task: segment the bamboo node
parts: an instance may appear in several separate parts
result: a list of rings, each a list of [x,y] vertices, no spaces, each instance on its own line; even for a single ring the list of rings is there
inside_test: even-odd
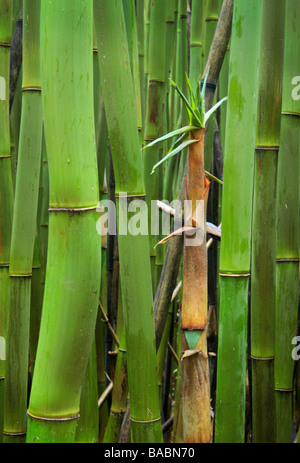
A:
[[[144,421],[136,420],[130,417],[130,421],[134,423],[143,424],[155,423],[156,422],[161,421],[161,415],[159,418],[152,420],[148,420]]]
[[[41,87],[22,87],[22,92],[28,92],[26,91],[30,92],[28,91],[35,92],[41,92]]]
[[[0,42],[0,47],[10,48],[11,46],[11,44],[9,43],[4,42]]]
[[[80,213],[88,211],[97,210],[98,208],[98,206],[93,206],[91,207],[72,208],[62,208],[64,207],[59,208],[51,207],[47,210],[50,212],[59,212],[76,213]]]
[[[264,145],[258,145],[255,147],[255,151],[279,151],[279,145],[272,145],[268,146]]]
[[[19,274],[21,275],[15,274],[9,274],[9,278],[32,278],[32,273],[30,274],[23,274],[25,275]]]
[[[251,355],[250,354],[251,359],[256,360],[263,361],[267,361],[274,360],[275,358],[275,356],[265,357],[259,357]]]
[[[36,415],[28,411],[27,412],[29,416],[33,418],[34,419],[43,421],[60,422],[75,420],[76,420],[80,417],[79,413],[65,417],[57,418],[59,417],[54,418],[50,417],[44,417]]]
[[[236,278],[243,277],[249,277],[250,275],[250,273],[221,273],[220,271],[219,275],[223,277],[232,277]]]

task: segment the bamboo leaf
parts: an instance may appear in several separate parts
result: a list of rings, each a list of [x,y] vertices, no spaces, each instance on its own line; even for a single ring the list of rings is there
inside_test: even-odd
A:
[[[196,115],[201,123],[201,126],[205,125],[204,124],[204,113],[202,110],[202,101],[200,101],[200,104],[198,104],[193,92],[190,81],[186,72],[186,79],[190,95],[191,105]]]
[[[156,164],[154,166],[152,170],[151,175],[152,175],[158,166],[159,166],[167,160],[174,156],[176,154],[184,149],[190,145],[199,141],[200,140],[187,140],[182,143],[169,153],[162,159]]]
[[[217,109],[222,103],[228,99],[228,97],[226,97],[224,98],[214,105],[205,115],[205,125],[206,123],[210,117]]]
[[[191,131],[196,130],[197,130],[197,127],[193,126],[186,126],[175,130],[151,142],[141,149],[142,150],[151,147],[160,142],[162,142],[169,139],[179,135],[185,134]]]
[[[201,229],[200,227],[190,226],[184,226],[174,231],[169,235],[165,237],[160,241],[157,243],[155,247],[156,247],[168,241],[173,237],[175,236],[182,235],[182,233],[189,233],[193,231],[195,232]]]
[[[193,109],[191,105],[183,93],[180,89],[175,82],[170,79],[170,81],[173,86],[179,94],[184,104],[189,115],[191,125],[195,125],[199,127],[203,127],[201,126],[201,122]]]
[[[223,181],[216,177],[214,175],[207,171],[204,171],[207,178],[208,177],[210,179],[215,181],[222,185],[223,185]]]
[[[202,90],[201,92],[203,100],[205,99],[205,96],[207,81],[210,69],[209,67],[208,70],[203,82]],[[199,88],[200,86],[200,81],[199,83]]]

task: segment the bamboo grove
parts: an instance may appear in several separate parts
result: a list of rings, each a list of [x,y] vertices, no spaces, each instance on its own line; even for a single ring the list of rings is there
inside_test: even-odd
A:
[[[103,444],[292,443],[300,442],[299,222],[300,184],[300,0],[13,0],[0,0],[0,418],[2,443],[99,443]]]

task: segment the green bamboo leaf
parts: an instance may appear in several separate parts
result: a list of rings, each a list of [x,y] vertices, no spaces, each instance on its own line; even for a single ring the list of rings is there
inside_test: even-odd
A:
[[[205,115],[205,125],[206,123],[210,117],[224,101],[228,99],[228,97],[226,97],[224,98],[214,105]]]
[[[151,147],[158,143],[174,137],[180,135],[185,134],[191,131],[196,130],[197,130],[198,127],[194,126],[187,126],[180,128],[173,131],[151,142],[142,148],[141,150]]]
[[[205,172],[206,177],[217,182],[222,185],[223,185],[223,181],[216,177],[212,174],[209,172],[205,170],[204,172]]]
[[[202,127],[201,124],[201,122],[193,109],[191,105],[183,93],[174,81],[171,80],[173,79],[169,79],[172,85],[176,90],[179,94],[184,104],[189,115],[190,120],[190,124],[193,125],[200,127]]]
[[[176,148],[168,154],[155,165],[152,170],[151,175],[153,174],[156,168],[167,160],[174,156],[176,154],[184,149],[190,145],[194,143],[198,142],[198,140],[187,140],[182,143]]]
[[[201,92],[203,100],[205,99],[206,88],[208,76],[209,74],[210,68],[208,68],[208,70],[203,82],[202,90]],[[201,82],[199,82],[199,87],[201,86]]]
[[[197,102],[193,92],[189,78],[186,72],[186,79],[190,95],[191,105],[197,117],[201,123],[201,126],[205,125],[204,124],[204,113],[202,110],[202,101],[200,101],[200,106]]]

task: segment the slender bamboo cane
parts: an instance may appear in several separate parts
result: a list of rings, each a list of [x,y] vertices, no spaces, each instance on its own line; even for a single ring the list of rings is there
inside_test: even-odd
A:
[[[200,79],[202,75],[203,67],[202,52],[203,54],[203,27],[204,5],[204,0],[194,0],[192,6],[191,24],[190,47],[190,77],[192,88],[196,88],[197,83]]]
[[[123,310],[121,302],[121,295],[119,296],[118,313],[117,333],[121,339],[117,348],[117,356],[112,397],[112,403],[110,411],[110,415],[105,432],[103,440],[104,443],[117,443],[119,436],[123,419],[127,405],[128,386],[127,367],[127,354],[126,347],[125,330],[123,324]]]
[[[187,24],[187,0],[180,0],[179,14],[180,28],[181,52],[181,61],[180,66],[178,70],[181,74],[182,90],[185,95],[189,92],[188,91],[186,76],[189,74],[188,69],[188,49]],[[179,189],[179,185],[186,160],[187,156],[187,149],[184,149],[180,154],[178,161],[178,170],[177,175],[174,180],[174,190],[173,194],[175,198]],[[179,109],[179,113],[181,116],[181,124],[184,126],[188,125],[188,115],[186,111]],[[179,103],[182,105],[182,102]]]
[[[148,87],[149,65],[149,48],[150,26],[150,21],[151,1],[149,0],[145,0],[144,7],[144,51],[145,55],[144,60],[144,66],[145,94],[144,92],[145,100],[145,105],[146,107],[147,99]]]
[[[144,18],[145,4],[145,0],[138,0],[136,3],[137,32],[138,48],[139,63],[140,85],[141,110],[142,116],[142,127],[144,127],[145,119],[145,109],[146,105],[145,96],[145,29]]]
[[[275,403],[274,380],[275,328],[275,315],[276,283],[275,279],[276,255],[276,182],[277,166],[280,132],[282,89],[284,38],[285,14],[285,2],[281,1],[264,0],[262,3],[261,36],[259,56],[259,78],[258,109],[256,131],[254,190],[252,237],[251,302],[251,346],[252,368],[252,420],[253,442],[275,442]]]
[[[215,32],[217,25],[219,17],[219,0],[208,0],[206,9],[205,28],[204,56],[204,62],[206,63]],[[205,143],[205,168],[208,172],[211,170],[213,157],[213,149],[214,127],[215,116],[214,114],[212,118],[211,118],[207,133]]]
[[[292,417],[293,377],[295,360],[291,355],[291,341],[297,333],[298,298],[299,286],[299,186],[299,149],[300,107],[299,100],[293,98],[291,86],[296,68],[300,66],[299,58],[300,44],[299,30],[295,25],[300,13],[299,2],[292,0],[287,0],[286,5],[285,48],[282,104],[281,131],[277,179],[277,242],[276,265],[276,301],[275,372],[276,426],[276,442],[292,442],[291,426]]]
[[[215,442],[244,442],[245,432],[245,409],[247,350],[247,319],[251,245],[252,198],[254,170],[255,122],[257,106],[257,85],[258,75],[257,68],[260,22],[260,8],[254,0],[247,4],[242,0],[235,0],[231,46],[226,135],[226,150],[224,166],[223,200],[222,207],[225,211],[222,223],[222,234],[220,254],[220,298],[219,321],[216,407],[215,428]],[[251,48],[245,54],[247,47],[251,40]],[[233,384],[240,385],[233,388]]]
[[[40,16],[40,0],[29,1],[25,0],[24,5],[22,106],[20,137],[12,234],[11,249],[11,257],[9,271],[9,303],[8,326],[7,361],[7,380],[5,388],[5,406],[4,427],[5,441],[24,441],[26,432],[27,385],[28,377],[29,333],[30,309],[30,302],[33,256],[36,230],[42,140],[42,113],[39,48]],[[29,202],[30,207],[24,214],[24,197]]]
[[[95,338],[94,338],[82,385],[80,404],[80,414],[77,425],[75,440],[76,443],[97,443],[98,441],[99,418],[98,407],[97,371],[96,356],[96,347]]]
[[[18,20],[17,18],[16,26],[13,31],[13,35],[11,44],[10,63],[9,103],[10,112],[11,111],[17,86],[17,84],[20,79],[20,75],[22,64],[22,39],[23,31],[22,33],[23,25],[23,7],[19,11]],[[15,0],[13,7],[14,15],[16,14],[15,11],[17,7],[18,0]]]
[[[166,14],[166,3],[155,0],[151,1],[149,46],[148,81],[148,96],[146,110],[144,141],[147,143],[154,140],[160,136],[163,122],[163,109],[165,93],[165,36],[166,24],[165,20]],[[160,148],[156,146],[144,152],[144,177],[146,193],[146,202],[148,209],[148,215],[149,231],[152,226],[155,231],[157,227],[157,216],[151,217],[151,201],[158,201],[159,176],[157,172],[150,176],[154,164],[160,160]],[[150,231],[149,236],[151,266],[152,270],[153,290],[153,294],[155,294],[156,286],[156,272],[155,265],[156,251],[155,246],[158,238]],[[158,35],[161,35],[161,41],[157,40]]]
[[[27,442],[74,442],[80,402],[81,387],[92,344],[96,320],[100,282],[100,238],[96,231],[96,209],[99,192],[96,156],[93,99],[93,5],[91,0],[82,3],[63,0],[56,4],[48,0],[41,3],[41,68],[45,132],[49,165],[50,199],[49,236],[46,283],[40,332],[35,370],[29,404]]]
[[[9,101],[10,50],[11,36],[12,5],[10,0],[2,0],[0,4],[0,212],[1,216],[0,225],[0,336],[1,344],[0,367],[0,430],[1,436],[0,440],[2,441],[4,394],[5,365],[6,353],[6,334],[8,295],[8,275],[10,252],[13,208],[13,186],[11,165],[10,144]]]
[[[122,218],[129,223],[131,215],[128,208],[133,199],[141,199],[145,197],[145,191],[142,170],[142,161],[140,153],[131,74],[128,64],[128,55],[123,12],[119,7],[119,1],[98,0],[94,5],[94,16],[96,23],[97,40],[100,45],[100,64],[108,127],[115,172],[117,207],[119,214],[119,246],[122,294],[127,352],[132,442],[161,442],[162,436],[157,384],[155,340],[152,313],[152,300],[149,240],[148,236],[130,234],[127,229],[122,231]],[[143,210],[143,215],[148,212]]]
[[[137,25],[135,5],[135,0],[123,0],[123,4],[126,27],[128,48],[129,51],[130,63],[134,88],[135,101],[137,120],[137,126],[140,137],[140,143],[142,144],[143,129],[142,110],[141,101],[140,78],[139,59],[138,46]]]

